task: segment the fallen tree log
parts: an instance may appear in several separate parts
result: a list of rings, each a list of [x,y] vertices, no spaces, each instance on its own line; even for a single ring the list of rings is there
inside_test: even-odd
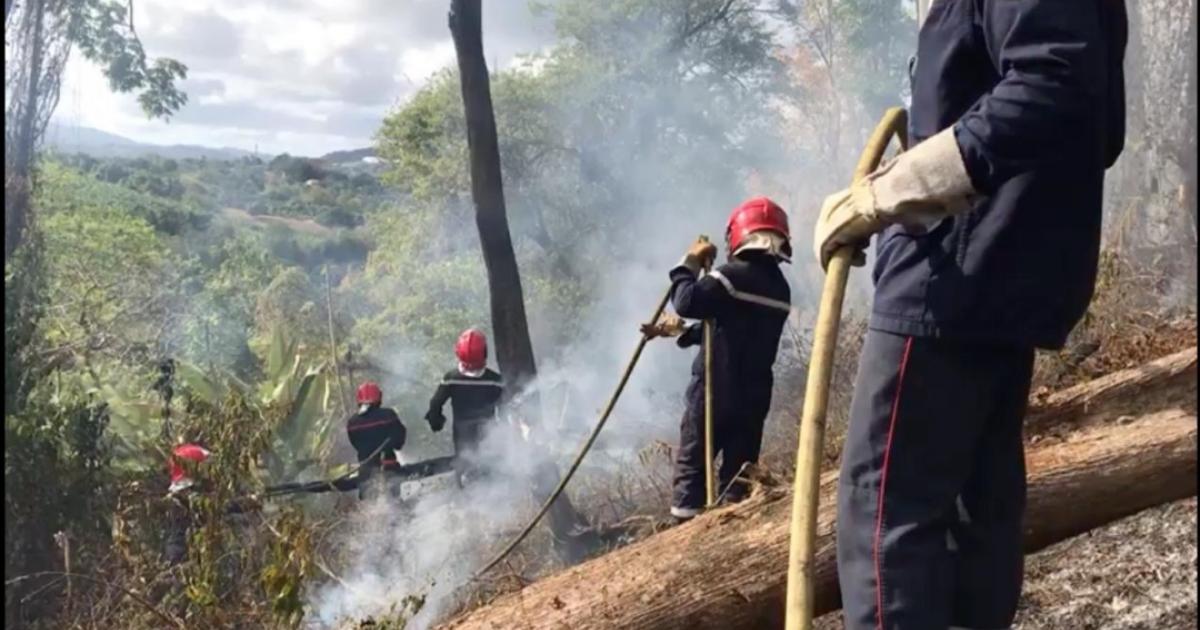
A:
[[[755,629],[781,627],[786,574],[790,494],[783,488],[765,488],[743,504],[710,512],[689,523],[553,575],[443,625],[448,629],[552,628],[593,629]],[[1029,487],[1025,537],[1029,552],[1152,506],[1196,494],[1197,423],[1194,412],[1172,408],[1118,423],[1093,424],[1064,437],[1062,441],[1031,447],[1028,453]],[[818,615],[839,607],[834,548],[834,496],[837,472],[823,476],[815,571]]]
[[[1119,371],[1064,389],[1047,393],[1036,393],[1032,396],[1025,422],[1025,432],[1029,435],[1076,426],[1112,420],[1124,415],[1141,415],[1149,410],[1175,408],[1195,410],[1197,391],[1197,348],[1193,346],[1177,353],[1163,357],[1137,367]]]

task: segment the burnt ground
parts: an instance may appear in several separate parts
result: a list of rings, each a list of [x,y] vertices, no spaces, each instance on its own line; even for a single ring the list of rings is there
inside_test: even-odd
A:
[[[1030,557],[1027,562],[1023,602],[1015,628],[1067,628],[1085,630],[1170,630],[1197,627],[1197,503],[1194,497],[1147,510],[1058,544]]]
[[[1027,558],[1024,593],[1014,630],[1172,630],[1197,628],[1197,502],[1195,497],[1146,510],[1050,547]],[[842,627],[839,612],[822,617],[815,626],[821,630],[834,630]]]

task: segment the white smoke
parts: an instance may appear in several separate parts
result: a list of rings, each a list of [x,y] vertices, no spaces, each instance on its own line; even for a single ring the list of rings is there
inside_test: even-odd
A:
[[[557,163],[549,177],[561,177],[563,189],[613,186],[611,198],[637,205],[620,216],[621,223],[571,240],[575,265],[589,306],[565,344],[552,333],[562,329],[564,314],[530,299],[533,288],[525,275],[525,296],[539,379],[532,386],[540,406],[527,442],[518,426],[501,421],[485,438],[480,455],[493,469],[493,476],[458,486],[421,493],[401,507],[376,500],[353,516],[345,535],[354,542],[341,583],[332,582],[313,596],[312,623],[325,627],[343,619],[399,613],[407,598],[421,597],[422,607],[408,619],[408,630],[427,629],[456,608],[470,578],[537,510],[532,495],[535,471],[550,463],[562,474],[599,417],[640,339],[639,324],[647,322],[669,286],[669,272],[697,236],[705,234],[724,251],[724,223],[732,207],[751,195],[780,193],[751,183],[750,173],[722,168],[729,137],[739,137],[736,121],[709,120],[729,129],[698,129],[687,148],[707,174],[695,173],[673,162],[671,139],[660,147],[637,121],[676,121],[664,126],[689,124],[703,105],[700,94],[678,94],[664,100],[644,99],[630,106],[628,126],[617,125],[601,144],[586,141],[593,125],[565,107],[561,127],[580,131],[574,141],[603,172],[622,176],[579,183],[578,174]],[[697,349],[679,350],[673,340],[653,340],[647,345],[604,431],[566,491],[574,504],[590,518],[600,518],[586,494],[615,480],[657,475],[669,477],[669,462],[661,457],[648,465],[637,456],[654,443],[676,444],[686,388]],[[781,199],[791,216],[798,268],[810,267],[806,234],[807,219]],[[742,154],[779,156],[777,133],[752,141],[743,137]],[[518,248],[525,202],[517,189],[508,191],[510,221]],[[411,437],[427,438],[423,422],[403,413]],[[642,500],[660,501],[659,513],[666,514],[668,497],[655,495],[647,485]],[[449,450],[448,428],[434,439],[441,455]],[[517,408],[534,399],[519,397],[501,416],[519,416]],[[793,284],[793,303],[804,304],[804,298]],[[629,168],[630,155],[639,155],[637,168]],[[386,360],[401,371],[406,360]],[[481,319],[487,314],[487,303],[478,305]],[[625,515],[604,512],[605,521]],[[785,267],[785,275],[795,278],[795,268]],[[779,160],[780,171],[796,172]],[[523,250],[523,272],[530,256]],[[554,207],[543,214],[553,219]],[[530,539],[526,548],[543,541]]]
[[[518,422],[496,422],[486,435],[477,453],[468,454],[468,460],[485,464],[489,474],[467,478],[461,490],[453,480],[453,473],[402,486],[401,501],[382,493],[365,501],[343,528],[347,545],[345,551],[351,572],[317,592],[309,621],[312,626],[327,627],[370,616],[397,615],[405,618],[410,630],[427,629],[460,604],[460,598],[468,592],[473,573],[534,514],[531,492],[538,467],[558,462],[567,455],[552,429],[535,430],[526,437]]]

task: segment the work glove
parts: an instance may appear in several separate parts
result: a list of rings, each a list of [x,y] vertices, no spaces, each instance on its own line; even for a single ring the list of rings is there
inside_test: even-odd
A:
[[[682,319],[672,313],[663,313],[657,322],[641,324],[639,329],[644,336],[648,339],[653,339],[659,337],[676,337],[683,333],[686,327]]]
[[[440,431],[444,427],[446,420],[445,416],[441,414],[428,413],[425,418],[428,422],[432,431],[436,433]]]
[[[697,239],[690,247],[678,266],[687,267],[694,275],[698,275],[701,270],[708,267],[715,258],[717,251],[716,246],[704,239]]]
[[[851,264],[858,266],[865,263],[864,250],[870,237],[888,225],[896,223],[927,229],[945,217],[961,212],[970,206],[970,197],[975,193],[954,135],[954,127],[950,127],[911,148],[844,190],[829,196],[824,201],[814,230],[814,253],[823,270],[835,251],[844,246],[852,246],[856,248]]]

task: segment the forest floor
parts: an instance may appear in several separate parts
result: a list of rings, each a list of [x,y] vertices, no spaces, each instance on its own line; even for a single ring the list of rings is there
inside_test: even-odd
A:
[[[1067,540],[1027,557],[1023,595],[1014,630],[1070,629],[1078,630],[1178,630],[1197,627],[1197,499],[1193,497],[1146,510]],[[842,628],[840,611],[826,615],[817,621],[817,630],[836,630]]]

